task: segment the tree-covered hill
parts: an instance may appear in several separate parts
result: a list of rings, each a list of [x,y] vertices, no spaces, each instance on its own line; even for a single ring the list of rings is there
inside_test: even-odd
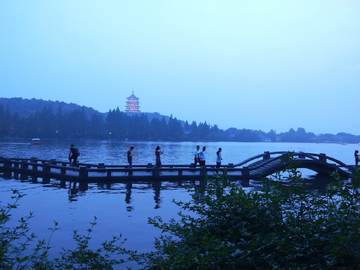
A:
[[[2,138],[29,138],[33,137],[67,139],[77,138],[82,139],[113,139],[122,140],[126,138],[130,140],[169,141],[224,141],[247,142],[305,142],[320,143],[324,142],[341,143],[360,143],[360,136],[341,132],[337,134],[321,134],[317,135],[311,132],[306,132],[304,128],[300,127],[296,130],[290,127],[289,132],[277,133],[273,129],[266,133],[260,130],[230,128],[226,130],[219,129],[217,125],[209,125],[205,122],[197,124],[194,120],[190,125],[187,121],[179,120],[175,117],[162,115],[156,112],[152,113],[127,113],[119,110],[119,108],[111,109],[106,113],[97,111],[92,108],[70,103],[55,101],[45,101],[40,99],[0,98],[0,124],[1,130],[0,134]]]
[[[101,115],[104,119],[109,112],[100,112],[96,110],[91,107],[81,106],[77,104],[71,103],[67,103],[60,101],[55,101],[38,99],[32,98],[33,99],[13,98],[0,98],[0,103],[5,110],[9,107],[9,112],[13,115],[16,111],[20,117],[28,117],[33,114],[35,114],[37,110],[40,112],[46,107],[52,109],[53,113],[56,113],[60,106],[61,107],[62,113],[66,115],[71,113],[75,110],[79,110],[83,109],[85,113],[86,118],[89,120],[94,113]],[[163,116],[168,123],[169,120],[169,116],[165,116],[155,112],[153,113],[144,113],[150,121],[154,118],[161,119]],[[185,121],[181,121],[183,125]]]
[[[68,103],[56,101],[46,101],[41,99],[5,98],[0,98],[1,137],[5,138],[10,137],[30,137],[53,138],[75,138],[107,139],[112,138],[117,139],[129,137],[134,140],[170,139],[179,140],[179,137],[182,133],[182,127],[185,123],[172,117],[162,115],[156,112],[150,113],[128,113],[122,112],[117,108],[105,113],[96,110],[90,107],[82,106],[72,103]],[[173,122],[176,122],[177,129],[181,129],[181,133],[176,131],[178,135],[175,139],[166,125],[174,126]],[[158,128],[152,128],[152,132],[147,128],[151,125]]]
[[[7,106],[9,109],[11,114],[18,113],[19,117],[28,117],[32,114],[35,114],[38,109],[39,112],[43,110],[45,106],[52,109],[55,114],[58,109],[60,105],[62,110],[63,114],[69,114],[75,110],[79,110],[83,108],[86,116],[89,119],[94,112],[104,115],[104,113],[101,113],[90,107],[82,106],[72,103],[68,103],[57,101],[52,101],[50,100],[46,101],[42,99],[38,99],[32,98],[33,99],[13,98],[0,98],[0,103],[6,111]]]

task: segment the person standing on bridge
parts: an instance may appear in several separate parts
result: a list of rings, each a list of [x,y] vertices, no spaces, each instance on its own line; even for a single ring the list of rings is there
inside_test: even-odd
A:
[[[199,152],[199,162],[200,166],[205,166],[205,152],[206,148],[205,146],[203,147],[201,152]]]
[[[73,144],[71,144],[70,146],[69,157],[69,161],[71,166],[71,162],[73,159],[73,166],[76,166],[77,164],[77,159],[80,154],[79,150],[73,146],[75,145]]]
[[[200,160],[199,155],[200,151],[200,147],[201,146],[197,145],[194,151],[194,164],[195,168],[198,162],[200,166]]]
[[[155,154],[156,158],[155,167],[157,167],[161,168],[162,164],[161,165],[161,160],[160,156],[163,152],[162,150],[161,152],[161,147],[159,146],[157,146],[155,150]]]
[[[222,160],[221,154],[222,148],[219,148],[217,152],[216,153],[217,157],[216,158],[216,168],[220,168],[221,164],[221,160]],[[218,171],[217,172],[218,174]]]
[[[134,155],[134,153],[132,152],[134,148],[132,145],[127,152],[127,160],[129,164],[128,168],[132,168],[132,158]]]
[[[359,160],[359,153],[358,155],[359,151],[357,150],[356,149],[354,153],[355,161],[355,165],[358,166]]]

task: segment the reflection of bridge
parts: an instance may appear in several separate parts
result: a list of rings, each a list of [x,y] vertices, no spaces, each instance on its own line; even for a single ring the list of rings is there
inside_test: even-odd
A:
[[[318,173],[328,173],[337,172],[344,177],[348,177],[355,170],[355,166],[349,166],[334,158],[326,156],[325,154],[316,154],[300,152],[290,153],[292,158],[289,157],[289,152],[264,152],[264,153],[253,157],[237,164],[222,165],[220,169],[213,165],[208,165],[201,167],[195,167],[194,164],[186,165],[163,165],[162,168],[154,167],[151,163],[146,165],[135,165],[130,169],[123,165],[88,164],[80,163],[78,167],[69,167],[69,162],[53,160],[42,160],[35,158],[28,159],[0,157],[0,172],[2,172],[5,178],[14,178],[27,179],[29,175],[34,178],[38,177],[42,178],[45,183],[50,181],[50,178],[58,179],[75,182],[118,182],[155,180],[170,181],[193,180],[202,179],[207,175],[211,177],[219,174],[225,174],[237,180],[248,179],[256,179],[270,175],[276,172],[281,171],[288,165],[292,163],[298,168],[306,168],[314,171]]]
[[[68,188],[68,197],[69,201],[77,201],[81,197],[85,195],[87,190],[91,190],[97,192],[113,194],[115,193],[124,195],[126,204],[128,204],[127,211],[131,212],[134,208],[131,206],[132,200],[132,196],[134,192],[153,192],[154,196],[153,196],[155,203],[155,208],[159,208],[162,203],[162,197],[159,195],[166,190],[170,190],[172,191],[180,189],[183,190],[183,185],[193,186],[197,192],[200,187],[205,185],[205,180],[181,181],[154,181],[150,180],[146,181],[134,181],[128,180],[123,183],[97,182],[99,183],[75,182],[68,182],[67,184],[65,180],[56,181],[58,180],[51,180],[51,187],[58,187],[63,189]],[[34,183],[34,179],[30,179],[31,182]]]

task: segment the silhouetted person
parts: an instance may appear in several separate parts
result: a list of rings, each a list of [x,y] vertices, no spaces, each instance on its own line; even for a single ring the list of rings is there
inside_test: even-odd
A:
[[[216,153],[217,157],[216,155],[216,168],[220,168],[221,164],[221,160],[222,160],[221,154],[222,148],[219,148],[217,152]]]
[[[69,159],[70,165],[73,159],[73,165],[76,166],[77,164],[77,159],[80,154],[79,150],[76,148],[75,148],[73,144],[71,144],[69,154]]]
[[[162,151],[161,150],[160,146],[157,146],[155,150],[155,154],[156,158],[155,167],[157,167],[161,168],[162,164],[161,163],[160,155],[164,152]]]
[[[132,152],[134,148],[132,145],[129,150],[127,152],[127,159],[129,164],[129,168],[132,168],[132,158],[134,154],[133,152]]]
[[[358,166],[359,160],[359,153],[358,155],[359,151],[357,150],[356,149],[354,153],[355,161],[355,165]]]

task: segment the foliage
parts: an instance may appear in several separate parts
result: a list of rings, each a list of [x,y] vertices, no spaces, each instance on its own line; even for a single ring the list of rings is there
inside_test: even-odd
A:
[[[150,218],[149,223],[162,230],[162,236],[155,241],[156,251],[142,254],[133,258],[147,269],[359,269],[360,263],[360,183],[359,170],[351,183],[346,183],[337,177],[325,193],[319,193],[307,190],[300,173],[295,169],[290,167],[286,169],[287,177],[283,172],[263,181],[263,188],[259,191],[248,191],[230,182],[225,176],[215,180],[208,179],[206,189],[201,191],[188,187],[192,195],[192,202],[175,202],[181,209],[178,220],[173,219],[169,222],[164,222],[160,217]]]
[[[75,230],[73,233],[73,239],[78,246],[73,250],[62,248],[61,258],[49,259],[50,244],[53,234],[59,229],[56,220],[54,227],[49,229],[51,233],[49,240],[38,240],[34,247],[31,247],[31,243],[36,240],[36,236],[30,232],[29,221],[33,217],[33,213],[26,217],[19,220],[19,225],[13,228],[8,227],[7,224],[11,217],[10,211],[17,208],[18,202],[24,195],[19,193],[17,190],[13,190],[12,200],[16,200],[5,207],[1,207],[0,214],[0,227],[1,233],[0,238],[1,242],[0,259],[0,269],[95,269],[112,269],[112,266],[124,263],[124,259],[114,259],[114,255],[127,254],[135,254],[132,252],[120,247],[126,240],[126,239],[117,244],[121,240],[121,236],[115,236],[109,241],[102,242],[101,247],[94,250],[89,248],[89,243],[93,229],[96,224],[96,217],[94,217],[94,222],[91,222],[91,226],[87,231],[87,235],[81,235]]]

